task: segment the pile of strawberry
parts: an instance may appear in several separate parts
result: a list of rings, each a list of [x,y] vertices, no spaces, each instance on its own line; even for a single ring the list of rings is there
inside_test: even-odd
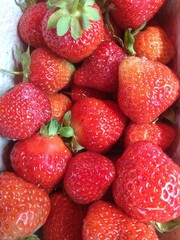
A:
[[[28,46],[27,51],[21,54],[18,48],[17,53],[22,61],[22,71],[14,73],[22,75],[23,81],[4,94],[0,99],[0,136],[14,142],[9,158],[12,169],[0,173],[0,240],[37,239],[33,233],[40,229],[44,240],[103,240],[107,239],[152,240],[158,239],[156,228],[160,231],[178,226],[174,219],[180,216],[180,168],[170,157],[168,150],[175,138],[176,131],[172,116],[176,109],[179,96],[179,79],[171,69],[170,64],[176,53],[173,44],[164,30],[155,19],[156,14],[166,2],[165,0],[131,1],[110,0],[106,1],[80,0],[50,0],[36,3],[25,10],[18,24],[19,36]]]

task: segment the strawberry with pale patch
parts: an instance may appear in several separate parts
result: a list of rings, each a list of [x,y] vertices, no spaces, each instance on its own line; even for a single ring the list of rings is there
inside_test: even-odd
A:
[[[161,114],[166,110],[178,99],[179,95],[179,79],[172,70],[165,65],[159,62],[152,61],[145,58],[141,58],[133,56],[124,59],[119,67],[119,77],[118,100],[119,106],[123,113],[128,117],[135,123],[149,123],[156,119]]]

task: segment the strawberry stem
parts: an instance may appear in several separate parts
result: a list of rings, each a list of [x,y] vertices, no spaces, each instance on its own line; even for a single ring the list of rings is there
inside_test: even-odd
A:
[[[13,71],[0,68],[0,71],[10,74],[17,75],[24,75],[23,71],[19,72],[17,71]]]
[[[77,11],[79,3],[79,0],[75,0],[73,6],[71,13],[73,14]]]

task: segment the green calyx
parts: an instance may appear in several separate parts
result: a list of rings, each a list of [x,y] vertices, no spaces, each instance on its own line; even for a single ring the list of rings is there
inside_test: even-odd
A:
[[[0,68],[0,71],[10,74],[17,75],[19,75],[23,76],[23,81],[26,82],[28,81],[29,74],[30,72],[30,68],[29,70],[31,60],[30,55],[30,48],[28,45],[27,51],[23,53],[21,51],[19,47],[17,45],[16,47],[16,53],[21,63],[22,67],[23,70],[19,72],[20,71],[13,71]]]
[[[25,10],[32,6],[38,3],[39,2],[41,2],[41,0],[15,0],[16,5],[20,7],[23,12],[27,11]]]
[[[49,8],[56,11],[50,16],[50,17],[48,21],[47,28],[47,29],[56,28],[57,34],[58,36],[62,36],[64,35],[70,30],[72,38],[76,40],[82,36],[82,31],[90,28],[90,20],[92,21],[96,21],[100,20],[100,16],[98,11],[96,8],[92,8],[96,1],[92,0],[61,0],[48,0],[47,3],[48,8]]]
[[[161,233],[170,232],[175,229],[179,227],[180,227],[180,222],[179,222],[172,220],[171,221],[164,223],[152,222],[153,226],[155,227],[157,231]]]
[[[132,56],[136,55],[136,53],[134,49],[134,46],[135,40],[134,36],[139,33],[139,32],[145,28],[146,24],[145,22],[144,24],[143,24],[137,29],[133,31],[131,28],[129,28],[125,31],[124,36],[124,47],[128,54],[132,55]]]
[[[17,240],[41,240],[37,237],[39,236],[37,236],[33,234],[29,236],[24,238],[20,238]]]
[[[57,120],[56,119],[53,119],[47,124],[42,125],[41,129],[40,127],[40,134],[47,137],[49,136],[53,136],[58,134],[60,125],[59,124]]]

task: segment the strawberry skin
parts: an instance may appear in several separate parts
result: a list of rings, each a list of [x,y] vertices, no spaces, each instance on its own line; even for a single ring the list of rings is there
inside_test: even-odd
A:
[[[120,108],[126,116],[128,116],[133,122],[138,123],[149,123],[156,119],[156,118],[175,102],[179,96],[179,80],[172,70],[165,65],[159,62],[152,61],[145,58],[133,57],[128,57],[123,60],[119,67],[119,82],[118,101]]]
[[[155,122],[147,124],[138,124],[131,122],[126,129],[124,133],[124,143],[125,147],[126,147],[133,144],[134,142],[143,140],[147,140],[152,142],[160,147],[164,150],[168,148],[172,143],[175,138],[176,134],[175,128],[172,126],[163,122],[158,121],[156,122]]]
[[[64,186],[67,193],[74,202],[81,204],[87,204],[91,203],[96,200],[102,198],[113,181],[115,176],[115,169],[113,163],[106,157],[102,155],[95,153],[86,151],[88,152],[77,153],[70,161],[64,178]]]
[[[43,239],[46,240],[57,240],[55,239],[62,240],[82,240],[82,232],[83,220],[85,216],[87,209],[86,211],[86,206],[84,206],[74,203],[69,197],[64,194],[60,192],[55,192],[57,193],[53,193],[50,197],[51,203],[51,211],[46,222],[43,227]]]
[[[0,226],[0,239],[5,240],[12,240],[23,239],[28,236],[34,233],[38,229],[45,223],[50,212],[50,200],[48,195],[42,190],[32,184],[26,182],[17,176],[13,173],[7,172],[0,172],[0,208],[1,213],[0,218],[1,225]]]
[[[110,3],[111,15],[121,28],[124,29],[130,28],[135,29],[139,28],[142,24],[149,21],[159,10],[166,2],[167,0],[116,0],[110,0]]]
[[[71,35],[70,29],[65,35],[61,36],[57,36],[56,29],[47,29],[47,26],[49,18],[53,13],[55,11],[51,10],[48,10],[48,11],[44,18],[42,22],[42,28],[43,34],[45,41],[49,48],[53,50],[54,52],[60,56],[69,60],[72,62],[79,62],[81,61],[92,53],[97,47],[100,44],[104,37],[104,28],[102,16],[99,8],[97,4],[93,4],[93,8],[95,8],[99,11],[100,19],[101,20],[95,21],[90,21],[90,28],[86,30],[83,30],[82,35],[81,37],[75,40]]]
[[[124,51],[117,45],[112,41],[103,41],[98,47],[92,54],[92,55],[85,59],[83,62],[82,66],[78,69],[77,70],[74,75],[74,83],[80,86],[88,87],[96,89],[101,91],[108,92],[114,92],[117,90],[118,84],[118,69],[119,65],[122,61],[124,59],[125,55]]]
[[[113,194],[116,204],[124,210],[126,214],[142,222],[148,222],[152,221],[159,222],[166,222],[180,216],[180,183],[179,179],[180,175],[180,167],[169,158],[159,147],[148,141],[138,141],[126,149],[121,157],[117,160],[116,169],[117,174],[113,186]]]
[[[72,156],[71,152],[66,146],[58,135],[50,136],[44,136],[39,133],[35,133],[35,134],[28,138],[17,142],[14,145],[10,155],[11,163],[14,170],[17,174],[25,180],[38,186],[42,188],[48,192],[51,192],[58,184],[62,179],[67,166],[68,162]]]
[[[136,53],[136,56],[141,57],[145,57],[149,59],[149,60],[158,61],[164,64],[168,63],[172,60],[175,55],[175,49],[173,44],[169,38],[166,33],[161,27],[157,26],[149,26],[151,27],[147,27],[144,31],[140,32],[136,35],[135,36],[135,40],[134,49]]]
[[[43,48],[39,48],[34,50],[31,54],[30,72],[29,77],[29,81],[46,93],[54,93],[59,91],[67,86],[71,80],[73,74],[75,70],[75,68],[73,64],[64,59],[59,57],[51,51],[49,49]]]
[[[135,240],[139,239],[150,240],[159,240],[152,225],[139,222],[137,220],[129,218],[126,214],[124,214],[122,210],[115,205],[111,203],[102,200],[98,200],[90,205],[86,216],[84,220],[83,231],[83,240],[89,240],[89,239],[93,240],[110,239]]]
[[[10,90],[3,95],[0,99],[0,134],[2,137],[14,140],[24,139],[32,135],[36,131],[45,123],[49,121],[51,116],[51,107],[49,99],[46,96],[41,90],[30,83],[22,82],[24,83],[20,83]]]
[[[118,107],[116,103],[112,101],[96,99],[97,98],[91,98],[87,97],[80,100],[73,105],[71,109],[71,125],[73,129],[78,142],[89,151],[93,151],[98,153],[102,153],[108,151],[112,146],[121,136],[126,124],[126,118],[121,112]]]
[[[21,38],[24,42],[28,44],[34,48],[45,47],[47,47],[46,42],[45,44],[44,38],[42,32],[41,24],[44,17],[45,16],[48,9],[45,2],[40,2],[36,4],[26,9],[26,10],[22,15],[19,21],[18,26],[18,30]]]

